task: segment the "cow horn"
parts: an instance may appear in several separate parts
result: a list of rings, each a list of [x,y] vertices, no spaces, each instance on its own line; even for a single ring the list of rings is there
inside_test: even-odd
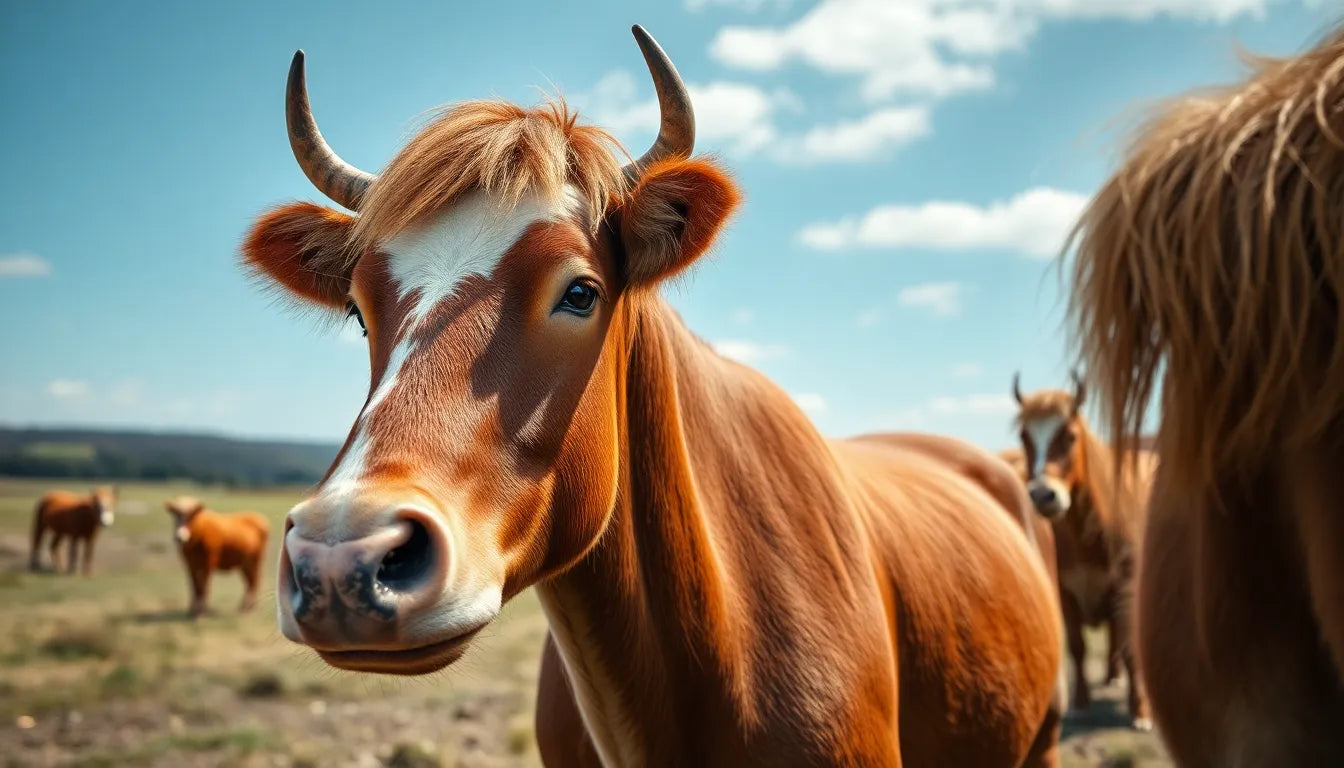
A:
[[[661,159],[672,157],[688,158],[693,150],[695,134],[695,118],[689,94],[677,70],[659,44],[640,25],[633,25],[632,31],[644,57],[654,84],[660,107],[660,127],[658,137],[648,151],[624,168],[626,176],[632,183],[637,182],[641,174],[648,166]]]
[[[1077,370],[1073,370],[1070,374],[1074,385],[1073,410],[1075,414],[1079,412],[1085,400],[1086,394],[1086,385],[1084,380]]]
[[[353,166],[341,159],[326,142],[318,128],[310,108],[306,87],[304,51],[298,50],[294,55],[289,72],[286,93],[286,117],[289,140],[295,157],[301,169],[318,190],[335,202],[352,211],[357,211],[369,187],[376,177]]]
[[[1012,395],[1020,406],[1023,402],[1023,396],[1020,389],[1020,372],[1015,372],[1013,376],[1012,385]]]

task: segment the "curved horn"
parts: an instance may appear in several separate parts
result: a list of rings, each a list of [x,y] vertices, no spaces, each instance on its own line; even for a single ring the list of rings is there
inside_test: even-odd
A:
[[[1020,389],[1020,372],[1015,372],[1013,376],[1012,385],[1012,392],[1013,396],[1019,405],[1021,405],[1023,401],[1023,396]]]
[[[299,166],[316,188],[333,201],[352,211],[357,211],[367,190],[376,177],[345,162],[332,150],[323,137],[312,115],[307,94],[303,49],[295,52],[289,71],[286,94],[286,119],[290,144]]]
[[[1079,412],[1086,396],[1086,385],[1083,378],[1076,369],[1069,372],[1074,385],[1073,410],[1075,414]]]
[[[642,156],[625,167],[626,177],[633,182],[637,181],[643,170],[658,160],[670,157],[689,157],[693,149],[695,134],[695,119],[691,101],[685,85],[675,67],[657,42],[640,25],[633,25],[632,31],[644,57],[655,86],[660,108],[660,127],[658,136],[653,145]]]

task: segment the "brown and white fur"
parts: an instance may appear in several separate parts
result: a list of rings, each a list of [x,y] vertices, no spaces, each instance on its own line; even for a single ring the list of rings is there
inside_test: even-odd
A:
[[[643,165],[627,185],[608,135],[581,125],[560,103],[529,110],[498,102],[457,105],[413,140],[352,204],[359,217],[301,202],[278,208],[256,222],[242,249],[249,267],[296,296],[340,312],[350,306],[367,328],[372,373],[368,398],[326,480],[288,515],[278,585],[280,630],[337,667],[368,672],[423,675],[453,663],[510,598],[535,585],[551,626],[540,683],[537,732],[546,765],[1053,765],[1054,724],[1047,724],[1062,642],[1054,595],[1041,557],[1023,532],[1022,513],[994,493],[1014,482],[1006,466],[989,454],[949,440],[936,444],[891,434],[827,441],[783,391],[753,370],[723,358],[688,330],[656,289],[705,254],[741,197],[730,177],[712,161],[673,156]]]
[[[1021,472],[1034,507],[1053,527],[1059,574],[1060,600],[1075,684],[1069,701],[1075,709],[1087,709],[1092,699],[1085,671],[1086,651],[1083,627],[1104,625],[1108,632],[1108,682],[1118,678],[1118,666],[1124,666],[1128,679],[1128,707],[1132,725],[1139,730],[1152,729],[1141,676],[1136,669],[1132,641],[1132,598],[1136,563],[1154,457],[1147,451],[1127,451],[1118,475],[1110,448],[1091,432],[1081,412],[1085,389],[1078,379],[1073,392],[1046,389],[1023,396],[1014,378],[1013,393],[1020,409],[1016,420],[1021,442]]]
[[[265,517],[255,512],[239,512],[225,515],[206,509],[200,500],[183,495],[165,503],[165,509],[173,519],[173,536],[189,577],[191,592],[190,615],[197,618],[208,609],[209,584],[211,575],[216,571],[238,570],[244,579],[245,589],[240,610],[246,612],[255,607],[260,579],[261,564],[264,559],[270,524]]]
[[[116,495],[115,488],[105,486],[93,489],[90,493],[83,495],[58,490],[47,493],[39,501],[34,511],[30,557],[30,570],[40,570],[40,550],[45,535],[50,532],[50,557],[53,569],[58,569],[58,549],[62,541],[68,538],[67,553],[67,572],[75,573],[77,565],[77,546],[82,544],[82,573],[89,575],[98,532],[114,523]]]
[[[1344,29],[1297,57],[1259,61],[1243,83],[1169,102],[1141,129],[1120,166],[1089,206],[1080,225],[1070,311],[1080,350],[1118,442],[1135,438],[1154,399],[1162,406],[1156,443],[1161,463],[1154,483],[1138,589],[1138,644],[1155,717],[1173,758],[1183,767],[1344,765],[1344,476],[1344,193]]]

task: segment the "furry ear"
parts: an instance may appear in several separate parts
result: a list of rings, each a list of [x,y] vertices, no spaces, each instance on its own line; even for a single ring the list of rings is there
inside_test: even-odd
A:
[[[631,286],[650,285],[674,275],[686,268],[709,248],[721,227],[741,202],[741,193],[728,174],[712,162],[702,159],[687,160],[667,160],[655,163],[646,169],[620,212],[620,234],[627,256],[625,272]]]
[[[352,216],[310,203],[294,203],[269,211],[260,218],[248,233],[242,247],[242,257],[248,268],[267,277],[302,298],[334,308],[344,307],[350,286],[350,276],[357,258],[348,245],[350,232],[356,220]]]

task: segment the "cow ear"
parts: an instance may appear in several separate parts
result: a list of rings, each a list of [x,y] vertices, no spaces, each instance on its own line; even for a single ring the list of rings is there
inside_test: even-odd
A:
[[[303,299],[334,308],[342,308],[346,303],[356,256],[350,249],[348,237],[356,219],[346,214],[310,203],[293,203],[270,211],[263,215],[249,231],[242,247],[243,261],[249,268]]]
[[[709,249],[722,226],[741,202],[741,193],[728,174],[712,162],[704,159],[660,161],[648,167],[620,211],[620,234],[626,255],[625,277],[631,286],[651,285],[681,272]]]

